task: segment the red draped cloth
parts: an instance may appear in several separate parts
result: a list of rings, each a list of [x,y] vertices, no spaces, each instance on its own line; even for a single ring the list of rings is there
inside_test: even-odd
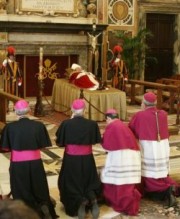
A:
[[[90,89],[91,88],[96,87],[98,82],[96,82],[94,78],[92,78],[94,77],[88,74],[89,73],[82,75],[84,74],[80,75],[82,73],[78,71],[77,72],[73,72],[70,77],[69,80],[69,82],[74,84],[75,85],[80,88]]]

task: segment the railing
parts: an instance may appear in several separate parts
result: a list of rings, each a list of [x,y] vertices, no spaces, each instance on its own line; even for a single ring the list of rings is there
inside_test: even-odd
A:
[[[155,82],[167,85],[172,85],[179,86],[180,84],[180,80],[173,79],[169,78],[163,78],[159,79]]]
[[[169,93],[169,113],[173,113],[175,111],[174,104],[176,99],[175,97],[177,93],[178,95],[179,90],[179,86],[177,85],[169,85],[158,83],[144,81],[138,80],[131,80],[127,81],[131,84],[131,92],[130,96],[131,100],[131,104],[135,104],[136,103],[135,90],[135,86],[136,84],[144,86],[150,88],[156,89],[157,91],[157,108],[161,109],[163,104],[163,91],[168,91]]]
[[[16,96],[3,91],[0,91],[0,122],[2,123],[6,123],[6,116],[8,105],[8,101],[12,101],[14,103],[19,100],[23,98],[21,98]]]

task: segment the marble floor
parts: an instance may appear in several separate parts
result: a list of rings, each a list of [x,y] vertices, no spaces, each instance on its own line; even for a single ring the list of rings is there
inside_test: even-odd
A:
[[[47,111],[47,116],[38,118],[32,115],[30,119],[38,120],[42,121],[46,126],[51,137],[53,147],[43,150],[41,153],[44,165],[46,172],[51,195],[56,201],[56,210],[61,219],[73,219],[65,214],[63,207],[59,201],[59,195],[57,187],[57,180],[60,167],[61,169],[61,164],[63,153],[63,149],[57,147],[54,142],[55,138],[54,134],[57,128],[59,122],[67,117],[60,113],[57,117],[57,112]],[[99,219],[109,219],[132,218],[144,218],[148,219],[155,218],[173,218],[169,216],[170,214],[174,218],[180,218],[180,211],[173,214],[169,213],[168,214],[164,213],[164,209],[162,205],[149,202],[142,200],[140,212],[138,216],[134,217],[126,216],[112,210],[113,209],[104,204],[100,204],[100,215]],[[170,136],[171,153],[170,162],[170,173],[171,177],[178,181],[180,184],[180,134]],[[9,184],[9,176],[8,172],[9,164],[9,153],[5,154],[0,154],[0,186],[1,192],[4,196],[10,191]],[[94,145],[93,152],[98,170],[100,170],[104,164],[106,154],[101,145]],[[128,105],[127,110],[127,120],[136,112],[141,108],[138,106],[132,106]],[[168,116],[169,125],[174,125],[176,122],[176,115],[174,114]],[[10,122],[16,119],[15,113],[11,110],[7,117],[7,122]],[[103,132],[105,124],[104,122],[100,122],[99,125],[101,132]],[[56,112],[56,122],[52,122],[52,119]],[[35,104],[33,100],[31,103],[32,111]],[[91,219],[91,215],[87,215],[87,219]],[[154,212],[152,216],[152,211]]]

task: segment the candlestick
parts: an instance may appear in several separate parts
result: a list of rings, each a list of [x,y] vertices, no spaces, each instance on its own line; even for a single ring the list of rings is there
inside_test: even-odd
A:
[[[35,107],[34,115],[37,116],[44,116],[45,114],[43,105],[42,100],[43,94],[44,96],[43,90],[44,92],[44,84],[45,86],[43,79],[43,49],[44,48],[40,47],[39,54],[39,67],[38,88],[37,101]]]
[[[43,49],[44,48],[40,47],[39,61],[39,79],[42,80],[43,78],[42,72],[43,70]]]

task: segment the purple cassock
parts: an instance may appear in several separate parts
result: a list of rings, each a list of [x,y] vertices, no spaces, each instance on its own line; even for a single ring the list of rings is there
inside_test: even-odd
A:
[[[177,185],[177,183],[168,176],[169,172],[169,158],[170,154],[169,139],[168,124],[167,117],[167,113],[163,110],[159,110],[154,106],[145,108],[147,109],[140,111],[134,115],[129,124],[130,129],[132,130],[139,142],[141,150],[142,172],[142,180],[143,182],[142,193],[149,192],[162,192],[168,189],[172,185]]]
[[[111,123],[107,125],[105,131],[103,135],[103,141],[102,145],[104,149],[108,152],[107,155],[105,165],[101,173],[101,180],[103,184],[103,194],[106,201],[115,211],[121,212],[130,215],[137,215],[139,210],[139,203],[141,198],[140,194],[136,188],[136,184],[140,183],[141,177],[141,165],[140,152],[139,147],[133,134],[129,128],[121,121],[118,119],[114,119]]]

